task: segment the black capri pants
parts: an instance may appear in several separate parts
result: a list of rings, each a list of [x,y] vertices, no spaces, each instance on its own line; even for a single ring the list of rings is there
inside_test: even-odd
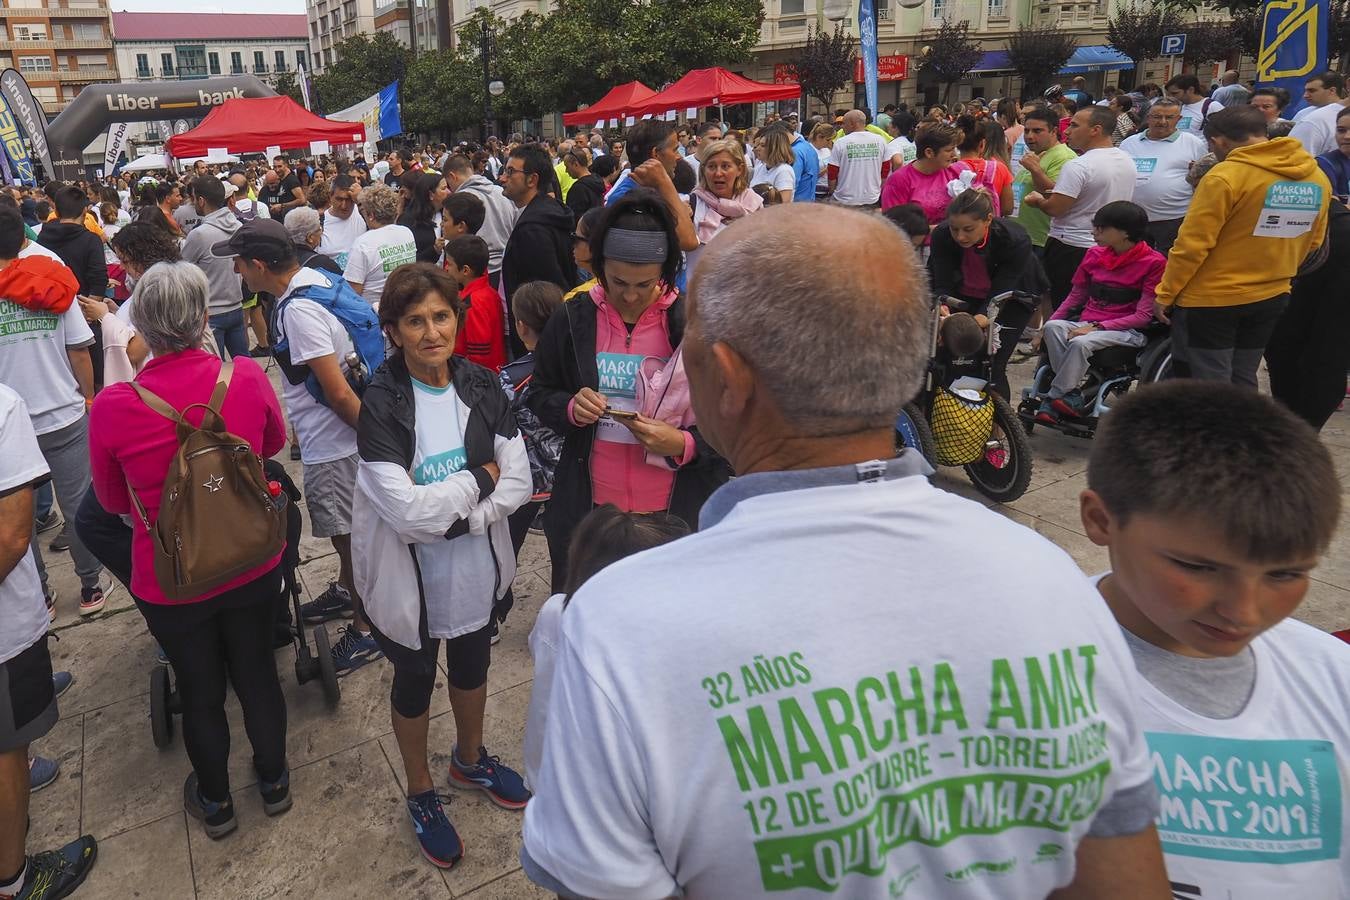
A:
[[[370,621],[371,633],[395,670],[391,692],[391,706],[400,716],[410,719],[421,717],[429,710],[437,673],[436,660],[441,639],[432,639],[428,633],[426,608],[423,602],[419,627],[421,648],[416,650],[403,645],[385,635]],[[456,690],[469,691],[485,686],[490,662],[491,619],[477,631],[446,640],[446,667],[450,686]]]

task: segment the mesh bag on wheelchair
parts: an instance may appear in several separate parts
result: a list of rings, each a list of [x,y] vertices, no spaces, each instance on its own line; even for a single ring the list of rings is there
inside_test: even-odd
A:
[[[945,387],[938,387],[931,407],[930,422],[934,440],[936,461],[941,465],[958,466],[972,463],[983,457],[988,439],[993,430],[994,406],[987,394],[981,392],[977,399],[969,399]]]

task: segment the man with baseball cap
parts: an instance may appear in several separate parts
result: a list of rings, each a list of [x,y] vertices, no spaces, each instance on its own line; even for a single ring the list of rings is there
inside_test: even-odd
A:
[[[241,226],[240,221],[226,203],[226,192],[222,182],[206,174],[194,179],[191,185],[198,223],[187,235],[182,248],[183,259],[198,266],[207,277],[209,286],[208,303],[209,321],[217,346],[231,357],[249,355],[248,340],[242,302],[244,298],[239,278],[234,272],[230,260],[213,255],[213,246],[230,238]]]
[[[258,218],[245,223],[227,239],[210,247],[214,256],[233,259],[234,269],[252,292],[270,293],[277,298],[272,327],[274,347],[287,340],[290,366],[306,365],[320,384],[326,404],[318,401],[304,384],[283,380],[283,400],[301,446],[305,497],[313,537],[330,539],[341,560],[338,580],[300,610],[306,624],[342,617],[354,620],[331,650],[338,673],[343,675],[381,656],[365,620],[352,582],[351,513],[358,459],[356,427],[362,403],[347,381],[347,358],[355,352],[352,340],[341,321],[316,301],[294,294],[306,287],[332,288],[336,275],[300,266],[293,242],[280,221]]]

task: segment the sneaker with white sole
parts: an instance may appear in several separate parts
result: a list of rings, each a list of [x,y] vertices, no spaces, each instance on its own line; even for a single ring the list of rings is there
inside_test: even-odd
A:
[[[60,764],[58,760],[37,756],[29,757],[30,793],[35,793],[48,786],[57,779],[60,769]]]
[[[36,531],[40,534],[49,531],[64,524],[59,514],[54,510],[50,510],[46,516],[35,520]]]
[[[312,601],[301,605],[300,612],[302,621],[307,624],[319,624],[336,618],[352,618],[354,614],[351,596],[347,590],[336,582],[331,582],[327,589]]]
[[[383,656],[383,652],[371,634],[362,635],[353,624],[341,629],[341,636],[331,650],[335,670],[338,676],[344,676]]]
[[[444,811],[443,798],[434,789],[406,798],[407,809],[424,856],[435,866],[445,869],[453,868],[463,856],[463,844]]]
[[[508,766],[503,765],[498,757],[488,755],[485,749],[480,747],[477,763],[468,766],[459,759],[457,747],[453,750],[449,770],[450,783],[457,788],[482,790],[495,805],[509,810],[523,810],[531,796],[520,775]]]
[[[105,590],[102,585],[95,585],[94,587],[81,588],[80,614],[86,616],[94,614],[102,610],[106,602]]]
[[[58,671],[53,673],[53,681],[55,696],[59,698],[72,686],[75,680],[73,674],[67,671]]]

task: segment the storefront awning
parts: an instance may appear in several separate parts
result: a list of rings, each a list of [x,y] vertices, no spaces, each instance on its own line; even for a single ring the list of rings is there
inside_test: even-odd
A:
[[[1134,69],[1135,65],[1133,61],[1112,47],[1101,45],[1094,45],[1077,48],[1064,68],[1060,70],[1060,74],[1079,74],[1102,71],[1110,71]]]

